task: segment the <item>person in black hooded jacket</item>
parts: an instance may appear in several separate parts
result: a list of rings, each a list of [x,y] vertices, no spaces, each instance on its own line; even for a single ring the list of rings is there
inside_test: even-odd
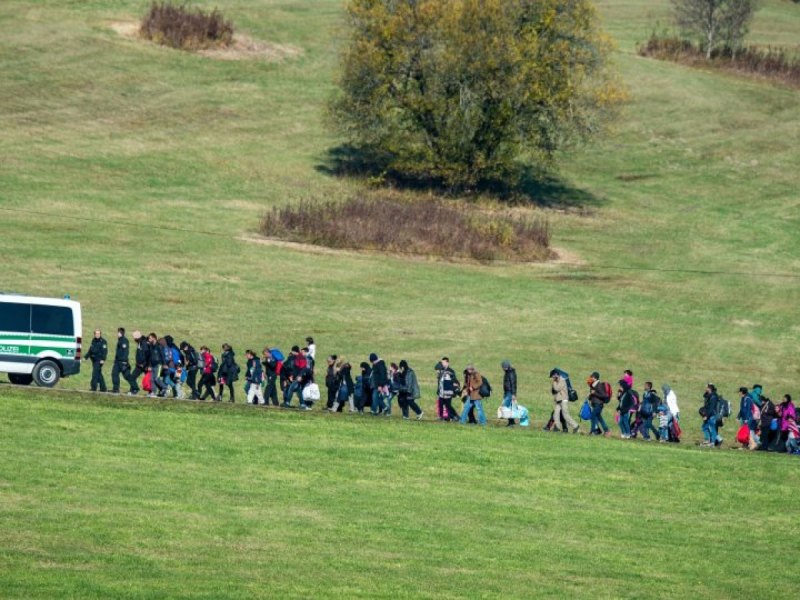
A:
[[[222,353],[220,357],[220,365],[218,371],[217,377],[219,385],[218,397],[221,402],[223,391],[227,384],[229,391],[229,400],[231,403],[235,402],[234,382],[238,380],[239,368],[235,361],[235,353],[230,344],[226,343],[222,345]]]
[[[197,377],[199,369],[199,355],[193,346],[186,341],[182,341],[180,345],[180,349],[183,355],[187,374],[186,382],[190,389],[192,398],[196,400],[200,398],[200,394],[197,385]]]
[[[771,425],[773,420],[778,418],[778,413],[776,405],[768,398],[761,396],[760,435],[760,444],[757,450],[764,451],[771,450],[778,436],[778,431],[772,429]]]
[[[705,440],[702,445],[707,446],[713,446],[718,445],[717,422],[717,418],[719,402],[716,386],[712,383],[708,383],[704,395],[704,404],[701,410],[701,415],[703,418],[703,424],[702,429]]]
[[[150,351],[147,339],[140,331],[136,330],[133,334],[133,339],[136,344],[135,361],[135,368],[132,372],[129,379],[131,387],[129,395],[135,395],[139,393],[138,378],[147,371],[150,361]]]
[[[623,379],[618,381],[619,388],[618,391],[618,397],[619,403],[617,409],[619,416],[619,424],[622,439],[630,439],[631,433],[630,412],[634,405],[634,400],[633,393],[628,382]]]

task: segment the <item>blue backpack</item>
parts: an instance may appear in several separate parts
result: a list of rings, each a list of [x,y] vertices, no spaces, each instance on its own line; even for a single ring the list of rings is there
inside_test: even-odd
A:
[[[176,367],[183,364],[183,357],[180,351],[176,346],[171,347],[172,354],[172,358],[173,362]]]
[[[354,401],[360,405],[361,401],[363,398],[363,378],[360,374],[356,379],[354,383],[354,389],[353,391]]]

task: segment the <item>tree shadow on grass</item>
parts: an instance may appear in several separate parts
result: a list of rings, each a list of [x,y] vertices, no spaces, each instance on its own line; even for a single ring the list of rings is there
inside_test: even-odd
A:
[[[434,178],[413,177],[387,169],[389,158],[349,145],[341,145],[328,150],[323,160],[314,168],[319,172],[335,177],[347,177],[372,181],[389,185],[398,189],[430,192],[438,195],[468,197],[476,194],[494,196],[497,200],[513,204],[558,209],[587,209],[602,206],[606,200],[586,190],[575,186],[552,171],[528,166],[524,167],[516,184],[512,185],[498,181],[483,181],[473,189],[466,190],[449,187],[441,180]]]

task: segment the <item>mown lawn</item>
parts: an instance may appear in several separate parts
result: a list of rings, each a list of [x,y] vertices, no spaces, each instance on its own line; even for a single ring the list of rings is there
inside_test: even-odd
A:
[[[667,598],[794,597],[789,585],[772,588],[741,566],[756,556],[774,556],[792,565],[798,556],[789,539],[798,526],[789,500],[800,482],[793,458],[634,443],[495,428],[486,430],[358,417],[335,417],[272,409],[88,398],[66,392],[34,394],[2,388],[0,495],[0,589],[4,598],[65,597],[163,598],[337,597],[382,598],[540,597]]]
[[[342,142],[325,128],[324,103],[334,89],[335,51],[342,38],[341,1],[234,0],[219,6],[252,39],[292,45],[301,52],[281,62],[212,60],[121,37],[113,28],[144,13],[147,2],[5,0],[0,9],[0,290],[54,296],[68,293],[83,304],[85,337],[99,325],[111,340],[119,324],[217,347],[227,340],[239,351],[275,343],[285,348],[313,334],[322,355],[334,352],[360,363],[372,350],[391,360],[408,359],[421,377],[424,410],[432,415],[433,364],[445,353],[459,370],[470,360],[499,388],[501,359],[511,358],[520,373],[520,401],[534,411],[533,431],[464,431],[431,423],[369,422],[285,413],[85,398],[70,391],[88,388],[88,371],[59,385],[65,392],[41,394],[0,386],[3,446],[0,596],[490,596],[572,595],[717,597],[790,595],[788,587],[768,591],[743,563],[762,555],[797,557],[787,536],[798,528],[786,515],[797,464],[776,457],[573,438],[553,440],[538,431],[550,411],[547,372],[556,364],[571,372],[578,387],[592,369],[613,380],[630,367],[642,381],[670,382],[679,395],[688,444],[700,438],[697,411],[705,382],[714,380],[730,400],[739,386],[760,382],[774,399],[787,392],[799,397],[796,343],[800,328],[800,152],[800,92],[764,82],[643,59],[633,49],[667,13],[668,1],[597,2],[607,30],[618,40],[617,63],[631,97],[609,137],[561,156],[561,187],[541,189],[531,210],[547,214],[563,261],[545,265],[480,265],[349,252],[322,252],[253,241],[266,208],[299,200],[343,198],[361,191],[361,184],[328,175],[328,151]],[[791,2],[768,0],[753,25],[753,41],[789,45],[800,36],[800,10]]]

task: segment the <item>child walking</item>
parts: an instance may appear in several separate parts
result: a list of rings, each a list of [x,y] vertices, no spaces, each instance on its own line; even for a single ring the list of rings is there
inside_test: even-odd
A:
[[[659,440],[661,443],[665,443],[669,441],[669,424],[670,416],[667,407],[663,405],[659,405],[658,409],[659,431]]]

